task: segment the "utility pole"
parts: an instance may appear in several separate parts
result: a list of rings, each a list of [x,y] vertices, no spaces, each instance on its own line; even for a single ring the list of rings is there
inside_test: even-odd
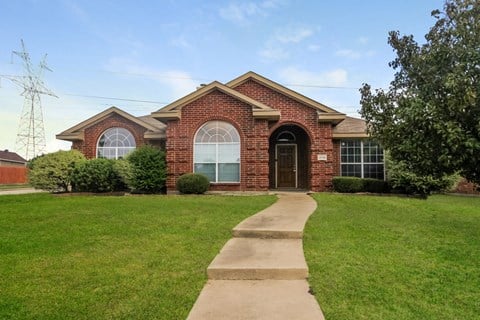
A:
[[[0,77],[8,79],[23,89],[22,96],[24,96],[24,103],[20,118],[16,141],[16,152],[21,155],[26,159],[29,160],[45,152],[46,144],[43,117],[43,113],[40,96],[42,94],[59,98],[53,92],[46,87],[42,79],[44,70],[52,71],[46,64],[46,53],[36,70],[32,65],[29,53],[26,50],[23,40],[21,40],[21,51],[12,51],[12,58],[14,54],[22,59],[24,70],[24,75],[20,76],[10,75],[0,75]]]

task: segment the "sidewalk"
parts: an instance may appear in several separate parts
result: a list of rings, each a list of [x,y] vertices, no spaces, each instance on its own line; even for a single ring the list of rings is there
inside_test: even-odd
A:
[[[40,193],[45,192],[47,191],[31,188],[21,188],[17,189],[7,190],[0,191],[0,195],[15,195],[21,194]]]
[[[303,320],[324,319],[321,309],[315,299],[309,292],[309,286],[306,280],[308,276],[308,268],[304,257],[302,241],[304,225],[316,207],[316,202],[304,193],[278,193],[278,202],[242,222],[233,229],[233,238],[228,241],[207,269],[208,281],[200,294],[187,319],[192,320],[217,320],[221,319],[244,320],[248,319]]]

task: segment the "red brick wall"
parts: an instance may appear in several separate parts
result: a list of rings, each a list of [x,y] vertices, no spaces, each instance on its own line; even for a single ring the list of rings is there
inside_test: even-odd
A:
[[[185,173],[193,172],[193,151],[194,137],[197,130],[208,121],[215,120],[226,121],[233,125],[239,133],[241,141],[240,183],[234,184],[215,184],[211,185],[211,190],[268,190],[268,122],[264,120],[254,120],[252,114],[250,106],[219,91],[214,91],[196,100],[182,108],[181,120],[168,122],[166,148],[166,156],[168,167],[167,190],[175,190],[176,178]]]
[[[181,120],[168,122],[166,148],[168,169],[167,190],[174,190],[176,179],[182,174],[193,171],[193,141],[196,131],[206,122],[212,120],[221,120],[229,122],[238,129],[241,139],[241,178],[239,184],[224,184],[212,185],[211,190],[267,190],[269,186],[269,136],[279,127],[286,124],[294,124],[304,129],[310,140],[309,161],[310,165],[308,178],[310,190],[321,191],[329,189],[335,170],[332,137],[332,126],[328,123],[318,123],[317,111],[254,81],[249,80],[234,89],[280,111],[282,119],[270,123],[266,120],[254,120],[250,106],[219,91],[212,92],[196,100],[182,108]],[[327,161],[317,161],[318,153],[327,154]]]
[[[330,188],[332,179],[334,172],[334,163],[332,137],[332,125],[329,123],[319,123],[318,120],[317,110],[306,106],[253,80],[249,80],[244,83],[234,88],[236,90],[281,112],[281,120],[271,124],[270,133],[283,124],[295,124],[301,127],[306,131],[310,138],[310,160],[309,181],[310,189],[314,191],[323,191]],[[317,161],[318,153],[327,154],[327,161]]]
[[[112,114],[99,122],[85,129],[84,136],[84,141],[77,141],[72,144],[72,148],[80,151],[88,158],[96,158],[96,149],[98,140],[103,133],[108,129],[114,127],[119,127],[124,128],[130,131],[134,137],[137,146],[145,144],[144,135],[146,129],[135,123],[116,114]]]
[[[20,167],[12,166],[5,167],[1,166],[0,169],[0,184],[22,184],[27,183],[27,179],[28,169],[24,166]]]

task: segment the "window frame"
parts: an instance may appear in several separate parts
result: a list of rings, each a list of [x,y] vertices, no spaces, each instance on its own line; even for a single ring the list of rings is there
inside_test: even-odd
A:
[[[115,160],[119,159],[119,149],[125,150],[128,149],[130,150],[128,151],[121,156],[121,158],[125,157],[129,153],[133,151],[137,148],[137,144],[135,138],[135,137],[131,131],[123,127],[110,127],[102,132],[97,141],[96,146],[96,158],[115,159]],[[115,135],[118,135],[118,130],[120,129],[125,131],[129,134],[125,136],[129,139],[131,136],[131,140],[134,144],[134,147],[114,146],[109,146],[105,147],[100,145],[102,138],[108,133],[113,130],[116,130]],[[114,157],[104,156],[100,156],[100,150],[114,150]],[[110,156],[110,151],[109,154]]]
[[[379,144],[374,141],[370,139],[344,139],[340,141],[340,176],[353,177],[357,177],[354,175],[344,175],[343,165],[360,165],[360,178],[365,178],[365,166],[370,165],[383,165],[383,179],[378,180],[386,180],[385,155],[385,151]],[[353,162],[347,161],[345,162],[341,160],[344,155],[342,151],[345,148],[342,148],[342,143],[349,141],[356,141],[360,142],[360,161],[355,161]],[[365,161],[365,155],[364,150],[365,146],[365,142],[372,142],[372,141],[376,143],[377,149],[381,147],[382,153],[375,153],[375,157],[381,154],[383,162],[378,162]],[[349,156],[354,158],[358,156],[354,153],[353,155],[346,154],[347,160]],[[346,149],[350,148],[352,147],[347,146]],[[378,179],[377,177],[372,179]]]
[[[221,120],[211,120],[202,124],[197,130],[194,136],[193,143],[193,172],[196,173],[196,172],[201,173],[196,168],[196,164],[215,164],[215,180],[210,181],[211,184],[239,184],[241,181],[241,140],[240,135],[238,129],[234,125],[227,121]],[[235,134],[238,139],[238,142],[233,141],[231,142],[218,142],[220,141],[212,142],[197,142],[198,135],[199,135],[204,127],[215,122],[215,128],[218,134],[219,122],[228,125],[232,130],[233,128]],[[220,154],[219,150],[221,145],[230,145],[232,146],[237,145],[238,155],[238,162],[220,162]],[[215,146],[215,162],[196,161],[197,150],[200,145],[211,145]],[[238,165],[238,180],[232,180],[220,181],[220,165],[228,165],[233,164]]]

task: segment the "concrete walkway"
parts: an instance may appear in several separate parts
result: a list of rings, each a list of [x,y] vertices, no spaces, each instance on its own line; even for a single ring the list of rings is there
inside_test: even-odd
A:
[[[0,195],[15,195],[22,194],[39,193],[43,193],[47,191],[30,188],[17,188],[19,189],[4,190],[0,191]]]
[[[315,298],[309,293],[309,286],[306,280],[308,276],[308,268],[304,257],[302,241],[304,225],[316,207],[316,202],[305,193],[278,193],[279,198],[276,203],[242,222],[233,229],[233,238],[228,241],[207,269],[208,281],[200,294],[189,315],[187,320],[259,320],[263,319],[286,320],[314,320],[325,319]]]

